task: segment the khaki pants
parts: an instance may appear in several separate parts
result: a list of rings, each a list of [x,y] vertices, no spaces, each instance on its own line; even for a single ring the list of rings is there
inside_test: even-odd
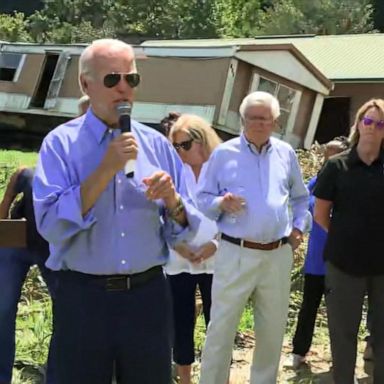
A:
[[[286,244],[276,250],[268,251],[255,250],[241,247],[223,240],[216,256],[215,267],[212,290],[211,320],[208,328],[206,342],[203,350],[201,371],[200,384],[225,384],[228,378],[234,340],[240,318],[248,299],[252,299],[254,314],[254,329],[256,342],[251,369],[250,384],[275,384],[277,376],[288,310],[290,287],[290,277],[293,257],[293,253],[290,245]]]

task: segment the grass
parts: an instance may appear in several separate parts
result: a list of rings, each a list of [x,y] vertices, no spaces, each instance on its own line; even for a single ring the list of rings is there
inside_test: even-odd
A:
[[[5,187],[9,179],[12,174],[18,167],[23,166],[31,167],[35,166],[37,159],[37,152],[25,152],[13,150],[0,150],[0,197],[1,199],[4,193]]]

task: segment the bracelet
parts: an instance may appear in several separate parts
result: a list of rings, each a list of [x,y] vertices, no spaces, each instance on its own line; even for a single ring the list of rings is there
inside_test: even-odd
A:
[[[184,210],[185,209],[183,203],[183,202],[179,194],[177,204],[173,209],[169,210],[167,209],[168,216],[173,219],[174,218],[178,217]]]
[[[214,244],[216,248],[216,251],[219,247],[219,241],[217,239],[213,239],[209,241]]]

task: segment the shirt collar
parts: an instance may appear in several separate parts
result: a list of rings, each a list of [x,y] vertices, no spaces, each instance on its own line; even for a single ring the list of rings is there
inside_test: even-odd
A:
[[[89,130],[91,131],[95,138],[98,144],[101,144],[102,142],[108,134],[109,132],[113,131],[117,131],[117,129],[114,129],[109,127],[101,120],[96,116],[92,110],[92,108],[89,108],[86,113],[84,122]]]
[[[357,152],[357,147],[355,146],[353,147],[352,147],[348,156],[348,160],[351,165],[365,164],[360,158]],[[376,158],[372,164],[373,164],[377,162],[384,164],[384,148],[382,148],[377,159]]]
[[[270,137],[268,141],[264,146],[263,145],[261,152],[259,152],[254,144],[248,141],[244,133],[245,132],[242,132],[240,137],[241,147],[243,150],[247,150],[251,152],[253,154],[260,155],[264,153],[269,153],[272,149],[272,141]]]

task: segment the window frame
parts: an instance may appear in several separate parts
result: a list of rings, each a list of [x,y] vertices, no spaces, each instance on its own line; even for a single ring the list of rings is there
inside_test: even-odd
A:
[[[288,112],[288,118],[285,127],[280,127],[279,132],[274,130],[274,134],[282,138],[293,132],[294,124],[295,123],[300,101],[302,92],[299,90],[286,85],[278,81],[269,78],[263,75],[257,74],[259,73],[254,73],[252,79],[250,86],[249,92],[253,92],[259,90],[260,82],[261,80],[265,80],[276,85],[275,87],[275,91],[273,95],[278,99],[278,95],[281,88],[282,87],[286,88],[294,91],[294,95],[292,99],[291,108],[289,109],[285,108],[280,105],[280,111]]]
[[[11,80],[0,79],[0,81],[5,82],[11,82],[15,83],[19,80],[21,72],[25,62],[26,58],[26,54],[24,53],[15,52],[9,51],[0,51],[0,56],[3,55],[11,54],[14,55],[19,55],[20,57],[19,61],[16,67],[11,67],[11,69],[15,69],[14,76],[13,74],[13,79]],[[2,68],[6,68],[0,66],[0,71],[1,69]]]

